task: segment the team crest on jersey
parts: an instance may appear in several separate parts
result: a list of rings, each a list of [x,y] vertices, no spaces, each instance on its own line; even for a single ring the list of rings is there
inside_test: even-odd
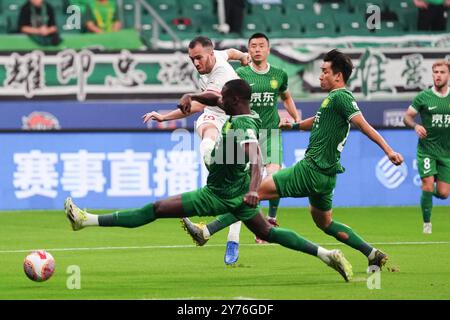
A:
[[[322,108],[326,108],[328,105],[330,101],[329,98],[327,98],[322,102],[321,107]]]
[[[272,79],[270,82],[270,85],[272,89],[277,89],[278,87],[278,81],[276,79]]]

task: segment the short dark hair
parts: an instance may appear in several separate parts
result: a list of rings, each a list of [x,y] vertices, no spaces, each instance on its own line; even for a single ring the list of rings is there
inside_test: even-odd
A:
[[[263,33],[255,33],[248,39],[248,43],[251,43],[249,42],[253,39],[263,38],[267,40],[265,41],[267,41],[269,45],[270,43],[269,38]]]
[[[343,76],[344,81],[346,84],[351,75],[354,67],[351,58],[347,55],[343,53],[336,49],[333,49],[327,53],[323,59],[326,62],[331,62],[331,68],[334,74],[341,72]]]
[[[250,101],[251,97],[251,93],[252,91],[250,85],[245,81],[241,79],[235,79],[229,81],[225,84],[230,94],[244,100]]]
[[[190,41],[189,46],[190,49],[193,49],[197,44],[201,44],[203,48],[204,47],[209,47],[213,48],[214,46],[212,42],[208,37],[202,36],[198,36]]]

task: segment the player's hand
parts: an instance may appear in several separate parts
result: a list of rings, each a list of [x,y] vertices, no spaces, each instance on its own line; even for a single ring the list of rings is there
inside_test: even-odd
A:
[[[290,119],[286,118],[285,118],[281,119],[281,120],[279,124],[279,128],[282,129],[292,129],[293,125],[293,124]]]
[[[192,100],[190,95],[188,94],[184,94],[180,100],[178,105],[177,106],[182,112],[184,114],[189,114],[191,109],[191,104]]]
[[[414,129],[415,129],[416,132],[419,138],[422,139],[427,137],[427,132],[425,128],[421,125],[419,125],[417,124]]]
[[[251,58],[250,54],[246,53],[244,53],[244,55],[240,60],[241,66],[246,66],[250,64],[251,62]]]
[[[248,205],[248,206],[252,208],[256,208],[259,203],[259,197],[257,192],[255,191],[249,191],[244,197],[244,203]]]
[[[153,111],[154,112],[150,112],[143,115],[145,116],[142,116],[144,124],[151,120],[155,120],[156,121],[161,122],[165,121],[165,117],[157,112]]]
[[[389,159],[393,164],[397,166],[402,164],[404,160],[402,155],[399,153],[393,151],[387,155]]]

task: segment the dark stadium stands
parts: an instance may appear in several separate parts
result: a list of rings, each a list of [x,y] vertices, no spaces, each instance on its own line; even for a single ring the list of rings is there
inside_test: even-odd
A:
[[[176,33],[182,39],[187,39],[197,34],[204,34],[213,38],[246,37],[257,31],[266,32],[270,37],[293,38],[326,36],[330,37],[352,35],[360,36],[373,35],[397,35],[407,32],[417,32],[417,10],[410,0],[372,0],[368,1],[350,0],[283,0],[281,4],[248,4],[244,20],[242,34],[221,34],[217,31],[218,21],[215,0],[197,0],[193,1],[173,0],[144,0],[152,6],[159,15]],[[26,0],[0,0],[0,33],[17,33],[17,18],[20,7]],[[71,4],[79,5],[83,15],[87,4],[90,0],[45,0],[53,5],[57,14],[57,23],[62,33],[69,32],[73,33],[84,32],[84,29],[78,30],[70,30],[65,25],[68,15],[66,11],[67,6]],[[122,0],[122,6],[120,10],[124,28],[136,28],[135,10],[136,0]],[[377,5],[381,10],[382,28],[374,32],[366,28],[367,8],[371,5]],[[139,31],[146,36],[151,35],[153,28],[153,17],[143,9],[140,15],[141,25]],[[171,39],[166,33],[161,31],[160,39]]]

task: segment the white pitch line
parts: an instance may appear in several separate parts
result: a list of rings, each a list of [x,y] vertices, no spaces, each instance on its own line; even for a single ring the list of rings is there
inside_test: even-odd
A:
[[[158,245],[154,246],[135,246],[113,247],[91,247],[69,248],[64,248],[30,249],[8,250],[0,250],[0,254],[7,253],[20,253],[29,252],[37,250],[46,250],[50,252],[67,251],[84,251],[107,250],[128,250],[151,249],[167,249],[190,248],[195,248],[198,246],[192,245]],[[379,242],[369,243],[372,245],[435,245],[450,244],[450,241],[436,241],[434,242]],[[266,246],[275,246],[279,244],[240,244],[240,246],[251,247],[258,247],[262,248]],[[346,244],[340,243],[323,243],[318,245],[327,246],[343,246]],[[225,244],[212,244],[205,247],[223,247]]]

